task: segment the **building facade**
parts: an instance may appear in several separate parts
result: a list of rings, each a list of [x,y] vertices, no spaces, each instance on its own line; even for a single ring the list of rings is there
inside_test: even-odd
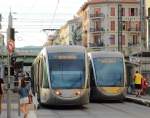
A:
[[[83,34],[82,32],[83,45],[87,47],[94,47],[105,48],[113,50],[117,50],[121,51],[126,55],[127,55],[134,52],[138,50],[142,50],[143,46],[141,46],[141,19],[140,14],[141,16],[140,5],[140,0],[90,0],[84,4],[78,12],[78,15],[82,18],[83,28],[82,26]]]
[[[147,50],[149,50],[150,48],[150,1],[148,0],[146,0],[145,3],[145,8],[146,12],[145,13],[147,18],[146,21],[147,35],[146,33],[147,39]],[[149,14],[148,12],[149,10]]]

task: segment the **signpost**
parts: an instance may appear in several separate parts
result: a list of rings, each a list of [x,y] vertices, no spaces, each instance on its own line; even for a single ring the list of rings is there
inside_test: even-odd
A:
[[[8,70],[7,85],[7,118],[11,118],[11,108],[10,93],[10,56],[13,54],[15,46],[14,43],[14,28],[12,28],[12,16],[10,11],[9,15],[8,20],[9,18],[7,33],[7,44],[8,58]]]

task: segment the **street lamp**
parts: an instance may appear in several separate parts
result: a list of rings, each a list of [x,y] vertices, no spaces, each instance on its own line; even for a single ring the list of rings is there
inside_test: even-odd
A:
[[[148,36],[147,41],[147,48],[149,51],[150,41],[150,8],[148,8],[148,16],[146,18],[148,21],[148,31],[147,38]]]
[[[119,2],[118,4],[118,51],[121,51],[122,53],[122,6]]]

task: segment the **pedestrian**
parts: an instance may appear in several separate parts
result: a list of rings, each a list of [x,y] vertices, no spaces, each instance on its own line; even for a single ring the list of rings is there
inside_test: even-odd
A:
[[[141,91],[142,95],[146,95],[146,91],[148,87],[148,83],[145,77],[144,79],[143,77],[142,82],[142,93]]]
[[[136,92],[136,97],[141,97],[142,83],[143,76],[137,71],[136,72],[134,76],[134,80]]]
[[[26,80],[27,81],[31,82],[31,78],[28,72],[25,72],[25,76]]]
[[[32,104],[33,100],[32,99],[33,95],[32,94],[32,89],[30,87],[29,93],[29,97],[28,95],[29,100],[29,104]],[[25,76],[26,82],[31,84],[31,77],[30,77],[28,72],[25,72]]]
[[[24,118],[27,118],[27,116],[29,112],[29,100],[28,95],[29,97],[29,92],[31,85],[31,83],[27,83],[25,78],[21,79],[19,83],[20,83],[19,88],[20,102],[20,108],[21,112],[25,113],[24,114]]]
[[[2,108],[2,104],[3,92],[4,92],[3,88],[4,82],[2,78],[0,78],[0,113],[1,115]]]

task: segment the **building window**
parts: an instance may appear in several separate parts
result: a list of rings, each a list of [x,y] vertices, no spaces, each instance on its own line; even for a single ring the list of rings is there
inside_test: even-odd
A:
[[[74,32],[74,25],[71,26],[71,31]]]
[[[101,8],[95,8],[94,10],[96,17],[101,13]]]
[[[127,31],[130,31],[131,25],[131,21],[127,21],[127,29],[126,27]]]
[[[115,31],[115,21],[111,21],[111,31]]]
[[[115,8],[111,8],[110,15],[111,16],[115,16]]]
[[[122,30],[124,30],[125,32],[126,28],[126,22],[124,21],[122,21]]]
[[[138,8],[129,8],[128,11],[128,15],[131,16],[138,16]]]
[[[115,45],[115,35],[113,34],[114,35],[110,35],[110,43],[111,45]]]
[[[93,45],[96,46],[104,46],[104,44],[101,38],[101,35],[95,35],[94,37],[94,41]]]
[[[138,40],[137,35],[133,35],[133,45],[137,45],[138,44]]]
[[[122,8],[121,11],[121,16],[125,16],[125,8]]]
[[[94,27],[95,31],[99,31],[101,26],[100,22],[98,21],[96,21],[94,22],[95,28]]]
[[[122,45],[125,45],[125,35],[122,35],[122,36],[121,40],[123,41],[121,41]]]
[[[136,31],[140,31],[140,21],[137,21],[136,24]]]

